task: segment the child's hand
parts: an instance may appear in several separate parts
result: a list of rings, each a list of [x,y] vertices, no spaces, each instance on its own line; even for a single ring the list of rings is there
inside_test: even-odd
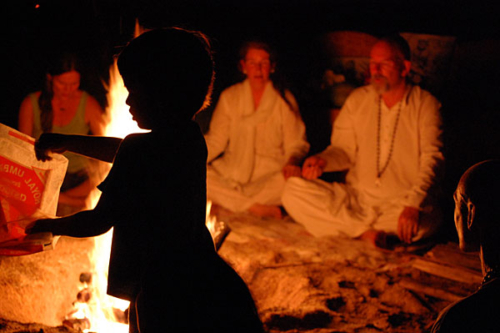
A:
[[[34,221],[27,225],[25,229],[25,233],[27,234],[31,234],[43,232],[52,232],[52,230],[51,225],[54,219],[41,219]]]
[[[35,153],[38,160],[45,161],[49,161],[52,159],[49,155],[49,152],[62,153],[66,151],[67,149],[65,145],[64,135],[53,133],[43,133],[40,137],[35,143]]]

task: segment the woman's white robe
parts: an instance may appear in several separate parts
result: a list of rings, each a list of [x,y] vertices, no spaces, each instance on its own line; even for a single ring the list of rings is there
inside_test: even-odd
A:
[[[212,117],[209,130],[205,137],[208,149],[207,198],[232,211],[244,211],[256,203],[270,205],[280,205],[282,193],[285,181],[281,171],[290,158],[301,159],[307,154],[309,147],[305,134],[305,126],[300,116],[296,101],[288,90],[285,94],[288,104],[269,81],[257,109],[255,109],[249,82],[245,80],[228,88],[222,92]]]

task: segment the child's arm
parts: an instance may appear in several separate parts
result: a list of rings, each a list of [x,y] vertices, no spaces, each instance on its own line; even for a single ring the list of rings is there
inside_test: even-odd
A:
[[[61,153],[67,151],[69,151],[107,162],[112,163],[119,147],[122,141],[120,138],[97,136],[75,135],[68,135],[52,133],[43,133],[35,145],[35,151],[38,159],[43,161],[52,159],[47,154],[51,152]]]
[[[54,235],[62,235],[74,237],[90,237],[99,235],[105,233],[112,227],[112,223],[94,210],[87,210],[89,211],[84,211],[65,217],[53,219],[41,219],[34,222],[27,227],[25,231],[28,234],[43,232],[50,232]]]

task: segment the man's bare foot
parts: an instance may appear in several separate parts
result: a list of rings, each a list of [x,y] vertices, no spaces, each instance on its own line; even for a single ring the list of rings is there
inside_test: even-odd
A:
[[[249,208],[248,211],[253,215],[259,217],[268,217],[278,219],[282,220],[283,216],[282,212],[279,206],[265,205],[259,204],[255,204]]]
[[[367,241],[376,247],[388,250],[394,250],[397,245],[402,243],[396,235],[391,233],[389,234],[383,231],[377,230],[372,230],[367,231],[360,236],[359,239]]]
[[[378,247],[386,249],[387,247],[387,235],[384,231],[374,230],[373,229],[365,232],[358,238],[365,241],[366,241],[375,246]]]

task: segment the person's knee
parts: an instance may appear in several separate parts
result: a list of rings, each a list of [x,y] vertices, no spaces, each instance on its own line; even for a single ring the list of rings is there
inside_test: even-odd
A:
[[[304,190],[307,186],[309,182],[309,181],[299,177],[292,177],[288,178],[284,185],[283,193],[291,194],[291,195],[303,192]]]
[[[295,200],[294,200],[302,190],[303,188],[303,182],[305,182],[306,181],[301,178],[297,177],[290,177],[285,183],[281,197],[281,199],[282,203],[285,208],[290,207]]]

